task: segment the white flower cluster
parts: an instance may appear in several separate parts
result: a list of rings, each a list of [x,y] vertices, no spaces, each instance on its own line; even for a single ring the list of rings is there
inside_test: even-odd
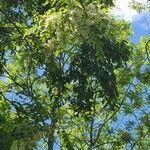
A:
[[[101,34],[98,34],[102,36],[105,33],[103,29],[104,26],[108,26],[107,25],[104,21],[108,22],[107,21],[109,17],[109,13],[107,8],[107,10],[103,8],[101,7],[103,6],[96,4],[92,4],[92,3],[85,7],[85,9],[76,6],[69,10],[69,19],[73,27],[73,31],[77,33],[77,35],[78,35],[82,37],[88,41],[91,42],[96,38],[94,34],[96,32],[93,27],[97,28]]]

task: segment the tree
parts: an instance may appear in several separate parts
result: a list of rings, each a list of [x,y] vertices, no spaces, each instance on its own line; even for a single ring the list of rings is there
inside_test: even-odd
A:
[[[0,148],[5,149],[32,149],[38,147],[39,142],[44,144],[51,150],[55,148],[72,150],[77,149],[89,150],[96,149],[134,149],[135,147],[139,149],[147,149],[150,144],[148,140],[149,124],[148,110],[149,98],[149,58],[148,53],[149,47],[149,43],[148,39],[143,38],[138,46],[130,42],[128,37],[132,35],[131,25],[123,20],[118,20],[113,17],[110,12],[113,5],[112,1],[97,0],[93,1],[88,0],[84,1],[71,1],[67,0],[59,1],[55,0],[49,1],[45,0],[35,1],[16,1],[2,0],[0,5],[1,23],[1,31],[0,71],[1,75],[0,86],[0,93],[1,97],[0,106],[0,116],[1,120],[0,133]],[[129,118],[121,118],[129,116]]]

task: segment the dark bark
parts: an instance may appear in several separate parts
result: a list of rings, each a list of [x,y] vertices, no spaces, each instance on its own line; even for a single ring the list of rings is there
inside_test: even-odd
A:
[[[53,150],[54,143],[55,139],[54,132],[55,134],[55,128],[56,122],[53,118],[52,120],[52,123],[51,123],[49,135],[48,140],[48,150]]]

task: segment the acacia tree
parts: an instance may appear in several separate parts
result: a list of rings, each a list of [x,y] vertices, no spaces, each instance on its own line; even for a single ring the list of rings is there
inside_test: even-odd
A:
[[[38,147],[39,142],[48,147],[48,150],[57,149],[66,149],[70,150],[79,149],[87,150],[98,149],[136,149],[147,150],[149,143],[148,138],[149,126],[148,109],[149,101],[149,58],[148,54],[149,48],[149,39],[143,38],[138,46],[130,42],[128,37],[132,35],[131,25],[123,20],[118,20],[113,17],[110,12],[113,5],[112,1],[94,0],[96,1],[71,1],[67,0],[59,1],[55,0],[49,1],[45,0],[35,1],[16,1],[2,0],[0,9],[1,19],[1,31],[0,71],[1,75],[0,86],[0,93],[1,97],[0,106],[0,119],[1,123],[0,130],[0,148],[4,149],[32,149]]]

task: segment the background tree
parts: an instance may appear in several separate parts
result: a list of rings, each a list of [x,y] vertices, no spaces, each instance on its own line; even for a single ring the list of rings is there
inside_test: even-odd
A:
[[[0,133],[0,148],[4,149],[32,149],[38,147],[39,142],[45,144],[48,150],[57,149],[66,149],[70,150],[77,149],[89,150],[96,149],[132,149],[137,148],[143,150],[149,147],[148,135],[149,131],[149,83],[149,58],[148,54],[149,48],[149,41],[145,38],[142,39],[140,44],[136,46],[128,40],[132,33],[130,24],[122,20],[118,20],[113,17],[110,12],[113,5],[112,1],[95,0],[79,1],[59,0],[49,1],[45,0],[35,1],[16,1],[2,0],[0,6],[1,21],[0,26],[1,39],[0,64],[0,71],[1,75],[0,86],[0,93],[1,97],[0,106],[0,116],[1,120]]]

